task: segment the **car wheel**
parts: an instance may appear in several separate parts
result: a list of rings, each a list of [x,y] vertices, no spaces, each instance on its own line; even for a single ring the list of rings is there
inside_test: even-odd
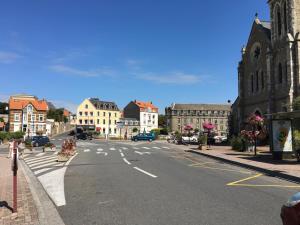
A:
[[[149,138],[149,142],[152,142],[154,140],[150,139]]]
[[[136,142],[139,140],[135,139],[133,140]]]
[[[39,147],[39,144],[37,143],[35,143],[35,147]]]

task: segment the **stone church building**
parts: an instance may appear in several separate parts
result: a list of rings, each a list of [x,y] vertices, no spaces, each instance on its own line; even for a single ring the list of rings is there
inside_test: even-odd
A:
[[[292,111],[292,107],[293,99],[299,95],[300,91],[300,74],[299,70],[300,50],[300,39],[299,35],[300,29],[300,0],[269,0],[268,3],[270,10],[270,15],[271,21],[261,21],[256,15],[250,34],[247,45],[242,48],[242,59],[239,64],[238,69],[238,97],[232,108],[238,126],[236,130],[240,130],[243,123],[248,116],[253,113],[259,114],[267,118],[272,113]]]

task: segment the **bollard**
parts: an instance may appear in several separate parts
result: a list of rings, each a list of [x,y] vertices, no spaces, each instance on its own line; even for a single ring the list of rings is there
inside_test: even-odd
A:
[[[12,163],[13,179],[13,213],[16,213],[17,211],[17,172],[18,168],[17,159],[17,143],[15,140],[13,143],[13,152]]]

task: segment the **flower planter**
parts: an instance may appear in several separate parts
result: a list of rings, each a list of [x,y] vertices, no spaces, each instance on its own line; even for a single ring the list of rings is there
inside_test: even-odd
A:
[[[57,157],[57,161],[60,162],[64,162],[68,161],[70,157],[68,155],[64,154],[58,154]]]

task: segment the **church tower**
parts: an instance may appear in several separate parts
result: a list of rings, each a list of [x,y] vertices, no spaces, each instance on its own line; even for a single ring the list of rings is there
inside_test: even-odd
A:
[[[270,76],[271,90],[276,90],[270,94],[270,107],[272,112],[292,111],[292,106],[293,100],[300,93],[299,76],[299,60],[300,46],[298,42],[300,29],[300,0],[269,0],[268,3],[270,8],[271,26],[271,45],[269,63],[270,67],[269,76]]]

